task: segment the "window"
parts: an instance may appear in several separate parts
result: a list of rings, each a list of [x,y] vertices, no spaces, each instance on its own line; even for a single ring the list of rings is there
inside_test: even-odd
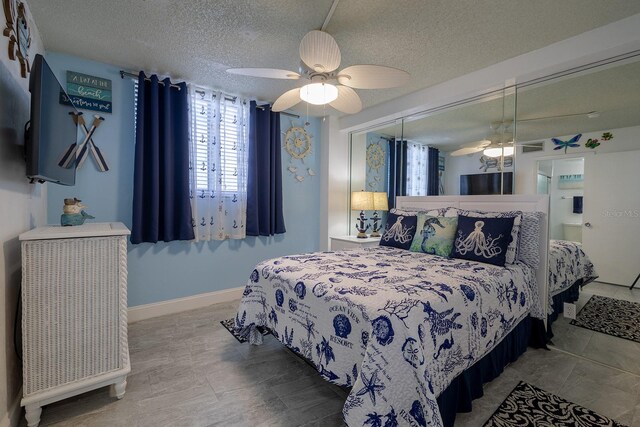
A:
[[[242,118],[241,112],[239,107],[240,101],[218,94],[196,89],[192,95],[191,129],[192,141],[191,147],[193,151],[192,158],[196,160],[194,165],[196,185],[197,191],[221,191],[225,193],[235,193],[246,190],[238,187],[244,180],[239,175],[246,169],[243,164],[246,160],[240,147],[241,133],[245,132],[245,126],[241,126],[239,122]],[[217,105],[216,96],[224,96]]]
[[[411,196],[422,196],[427,195],[428,171],[428,148],[426,145],[410,141],[407,142],[407,191],[406,195]]]
[[[248,139],[248,130],[246,126],[241,126],[239,121],[244,119],[246,113],[235,98],[227,97],[218,93],[197,89],[190,88],[191,93],[190,108],[194,109],[191,118],[190,129],[192,156],[192,162],[190,166],[196,172],[191,176],[195,179],[197,191],[220,191],[228,193],[246,192],[245,180],[241,175],[246,169],[246,157],[243,143]],[[134,140],[136,131],[137,121],[138,81],[134,81],[133,89],[134,101]],[[225,97],[219,104],[220,114],[216,111],[217,104],[216,100],[218,96]]]

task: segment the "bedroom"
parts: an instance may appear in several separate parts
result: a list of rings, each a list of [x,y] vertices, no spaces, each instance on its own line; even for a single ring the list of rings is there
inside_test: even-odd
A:
[[[374,6],[342,0],[329,21],[327,31],[335,37],[343,53],[343,66],[372,63],[398,67],[411,73],[412,82],[397,89],[358,90],[365,107],[361,113],[341,116],[330,108],[307,111],[305,104],[281,119],[282,132],[307,120],[313,148],[304,162],[291,163],[289,154],[282,150],[282,167],[293,166],[306,172],[302,183],[286,168],[281,172],[286,233],[268,237],[251,237],[242,241],[186,242],[128,245],[129,340],[133,369],[124,399],[113,403],[106,394],[87,394],[75,407],[71,401],[43,408],[42,422],[110,423],[126,424],[136,411],[159,423],[188,425],[197,408],[219,398],[206,380],[201,382],[185,359],[204,357],[213,350],[215,338],[230,342],[217,322],[234,316],[244,285],[256,263],[274,257],[329,249],[330,237],[355,234],[348,204],[350,192],[349,136],[387,127],[390,120],[400,119],[396,135],[402,139],[403,118],[523,82],[637,50],[637,2],[590,3],[588,7],[576,2],[533,7],[521,2],[506,5],[494,2],[471,7],[463,2],[449,8],[438,4],[427,10],[415,3],[396,8],[376,2]],[[78,171],[76,186],[29,185],[25,179],[21,140],[3,128],[21,129],[25,120],[12,114],[13,102],[28,103],[28,79],[20,76],[20,65],[3,54],[3,78],[2,111],[3,137],[14,143],[2,147],[3,269],[4,350],[0,372],[0,421],[13,426],[21,416],[19,362],[14,352],[13,329],[20,275],[20,246],[18,235],[37,226],[58,223],[63,198],[79,197],[97,222],[120,221],[131,227],[134,157],[133,80],[120,78],[120,70],[136,73],[142,70],[238,95],[271,102],[294,85],[285,82],[228,76],[223,70],[233,67],[272,67],[297,69],[299,40],[310,30],[321,28],[333,2],[314,3],[312,12],[288,1],[256,9],[224,3],[213,8],[196,2],[191,9],[171,12],[171,3],[95,4],[89,9],[71,2],[54,5],[34,0],[26,2],[33,17],[30,57],[42,52],[60,82],[65,82],[68,70],[111,80],[114,108],[94,135],[95,144],[103,150],[111,170],[102,174],[90,160]],[[297,403],[283,387],[279,391],[290,400],[264,396],[241,376],[230,376],[220,381],[248,386],[255,404],[269,405],[292,420],[307,414],[310,422],[340,414],[346,395],[303,370],[304,366],[293,365],[306,375],[304,389],[292,390],[305,396]],[[575,392],[565,398],[632,425],[636,402],[626,398],[630,387],[618,385],[606,390],[625,405],[608,405],[606,399],[591,403],[577,392],[590,387],[577,379],[586,368],[573,357],[555,352],[538,357],[535,350],[521,357],[541,366],[562,365],[564,380],[574,372]],[[262,354],[279,364],[291,359],[278,344],[270,341],[262,347],[236,346],[221,356],[223,368],[236,357],[255,361]],[[462,424],[467,416],[469,425],[482,425],[511,390],[493,391],[491,382],[486,388],[486,396],[471,413],[456,418]],[[517,156],[515,163],[515,194],[534,194],[535,154]],[[527,99],[524,91],[516,100],[505,95],[497,121]],[[231,37],[222,48],[208,22],[223,22]],[[171,368],[150,380],[143,370],[166,366]],[[491,130],[487,124],[474,128],[483,135],[466,143],[486,138]],[[191,309],[205,310],[166,317],[168,324],[154,318]],[[236,404],[227,416],[242,417],[244,405]],[[611,144],[625,144],[623,136],[614,129]],[[497,381],[516,377],[519,371],[508,369]],[[136,388],[154,390],[135,401]],[[563,384],[539,385],[558,394]],[[165,407],[172,399],[185,401],[174,410]],[[135,406],[121,413],[114,408],[133,401]],[[532,139],[567,136],[570,132],[537,136]],[[146,19],[145,30],[126,32]],[[615,377],[619,371],[604,370],[597,375]],[[192,350],[186,352],[182,338],[191,340]],[[222,303],[213,314],[205,308],[215,303]],[[480,162],[473,158],[473,173],[479,172]],[[10,103],[6,103],[5,87],[11,87]],[[505,16],[489,12],[500,6]],[[621,374],[628,385],[636,380]],[[452,19],[460,26],[444,26]],[[165,24],[172,31],[157,32]],[[425,51],[425,56],[407,54]]]

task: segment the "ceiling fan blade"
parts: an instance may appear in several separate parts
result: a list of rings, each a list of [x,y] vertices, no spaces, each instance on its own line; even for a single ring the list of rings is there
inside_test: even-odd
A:
[[[558,115],[537,117],[525,119],[518,119],[517,121],[518,123],[525,122],[544,120],[551,119],[566,118],[580,116],[584,116],[588,118],[598,118],[601,114],[597,111],[590,111],[588,112],[584,112]]]
[[[334,38],[324,31],[313,30],[306,34],[301,41],[299,49],[300,56],[302,60],[308,67],[317,72],[331,72],[339,67],[341,60],[341,55],[340,50]]]
[[[225,70],[229,73],[254,77],[257,77],[279,79],[299,79],[301,75],[293,71],[279,69],[265,68],[234,68]]]
[[[301,102],[300,93],[300,88],[296,88],[286,92],[279,97],[273,104],[271,110],[275,112],[278,112],[286,110],[292,107]]]
[[[335,87],[337,87],[338,91],[338,98],[329,104],[332,107],[344,113],[353,114],[361,111],[362,107],[362,103],[360,98],[356,92],[352,89],[348,87],[339,85]]]
[[[460,148],[474,148],[479,147],[483,148],[491,144],[491,141],[487,139],[483,140],[482,140],[469,143],[460,145]]]
[[[451,156],[460,156],[464,155],[473,154],[481,151],[484,150],[485,146],[476,146],[474,147],[467,147],[461,148],[450,153]]]
[[[343,85],[358,89],[380,89],[398,87],[407,83],[410,79],[410,74],[402,70],[390,67],[375,65],[354,65],[341,70],[338,74],[338,82]]]

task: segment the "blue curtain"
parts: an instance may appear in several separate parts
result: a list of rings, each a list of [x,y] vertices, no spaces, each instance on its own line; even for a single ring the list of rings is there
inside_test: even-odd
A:
[[[427,183],[427,195],[439,195],[439,186],[440,182],[439,173],[439,150],[431,147],[428,147],[428,160]]]
[[[397,196],[405,196],[407,193],[406,189],[407,179],[407,141],[393,139],[389,140],[387,180],[388,184],[388,199],[389,208],[391,209],[395,207],[395,200]]]
[[[188,95],[185,82],[173,87],[168,78],[161,82],[156,75],[146,78],[143,72],[139,73],[138,84],[137,117],[134,175],[133,218],[130,242],[135,243],[194,239],[189,196]]]
[[[252,101],[250,105],[250,123],[248,155],[247,198],[247,226],[246,235],[251,236],[268,236],[286,232],[284,221],[282,203],[281,133],[280,128],[280,114],[272,112],[269,106],[258,108],[256,102]]]

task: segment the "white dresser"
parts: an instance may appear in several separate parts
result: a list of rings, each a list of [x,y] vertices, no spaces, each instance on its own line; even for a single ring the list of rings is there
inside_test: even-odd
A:
[[[331,246],[331,250],[344,250],[355,249],[365,247],[371,247],[378,246],[380,241],[380,237],[370,238],[372,237],[364,238],[358,238],[355,236],[339,236],[335,237],[330,237]]]
[[[111,393],[119,399],[124,396],[127,376],[130,370],[127,329],[127,236],[131,232],[121,223],[92,223],[73,227],[50,226],[40,227],[20,235],[22,250],[22,327],[23,349],[23,398],[20,405],[25,406],[28,426],[35,427],[40,423],[41,406],[111,384]]]

